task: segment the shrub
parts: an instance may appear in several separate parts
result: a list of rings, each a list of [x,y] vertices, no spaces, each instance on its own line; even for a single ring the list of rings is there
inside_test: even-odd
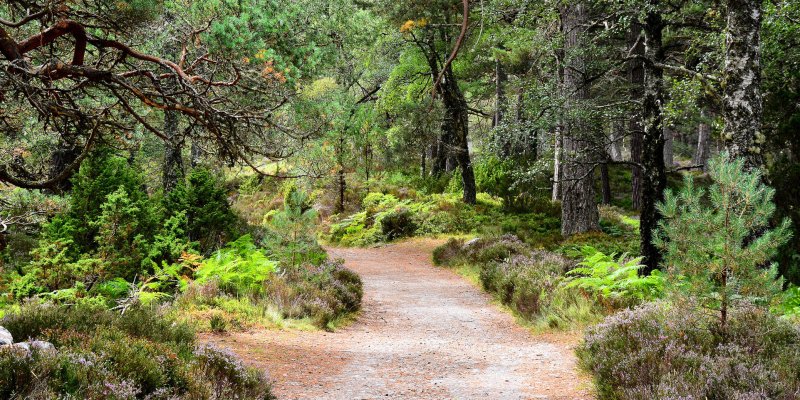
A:
[[[445,266],[450,266],[454,265],[454,259],[459,256],[464,245],[464,239],[451,238],[444,244],[436,247],[433,251],[432,258],[434,265]]]
[[[518,238],[513,235],[504,235],[496,238],[483,238],[475,240],[465,245],[463,249],[463,256],[466,262],[480,265],[495,262],[500,262],[516,255],[527,255],[531,250]]]
[[[87,252],[95,249],[98,244],[95,240],[99,227],[97,223],[92,225],[91,221],[97,221],[104,210],[103,205],[114,192],[124,191],[128,202],[137,208],[135,213],[138,223],[137,232],[147,232],[154,228],[157,220],[156,212],[146,193],[143,176],[124,158],[112,154],[107,150],[102,150],[83,162],[78,172],[72,179],[73,186],[70,198],[70,206],[66,215],[55,225],[45,228],[46,242],[64,238],[71,239],[80,252]],[[62,224],[71,226],[68,237],[62,236],[57,230]]]
[[[215,314],[211,316],[209,321],[211,330],[214,332],[221,333],[227,331],[227,322],[220,314]]]
[[[602,323],[588,330],[584,343],[577,350],[581,366],[593,374],[599,399],[699,398],[712,400],[756,398],[793,399],[800,395],[800,374],[796,367],[796,361],[800,355],[800,329],[760,309],[748,306],[732,309],[727,340],[721,343],[713,333],[717,321],[706,313],[670,306],[664,303],[650,303],[631,310],[626,310],[608,318]]]
[[[315,225],[317,221],[317,212],[311,206],[309,196],[292,184],[285,189],[284,201],[282,210],[273,210],[266,214],[263,223],[268,232],[263,241],[264,246],[272,253],[276,255],[280,261],[292,267],[308,262],[318,265],[326,258],[326,254],[317,243],[315,232]]]
[[[220,246],[235,233],[234,226],[237,220],[230,207],[225,189],[209,170],[200,168],[192,171],[184,182],[180,184],[165,196],[163,203],[164,209],[169,211],[171,216],[182,212],[186,217],[186,234],[190,241],[198,241],[202,250],[207,251]]]
[[[0,323],[20,338],[32,337],[51,341],[56,345],[58,352],[45,352],[35,351],[29,356],[12,349],[0,349],[0,398],[164,399],[239,398],[271,399],[269,380],[262,374],[245,367],[231,355],[207,348],[193,349],[194,335],[186,326],[163,318],[151,309],[131,309],[124,315],[103,309],[82,306],[62,307],[51,305],[27,305],[17,312],[7,315]]]
[[[378,222],[381,228],[381,231],[384,237],[389,241],[404,237],[413,236],[416,231],[417,227],[416,223],[413,221],[412,214],[407,208],[398,207],[394,210],[383,215]]]
[[[359,276],[342,265],[341,261],[327,261],[319,266],[313,266],[289,271],[270,280],[265,286],[265,290],[270,301],[277,306],[285,317],[292,318],[311,318],[318,327],[325,328],[330,328],[330,324],[337,319],[359,310],[363,293],[362,282]]]

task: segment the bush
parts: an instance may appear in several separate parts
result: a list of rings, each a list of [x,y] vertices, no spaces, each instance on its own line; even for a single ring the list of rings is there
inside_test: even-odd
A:
[[[512,309],[523,318],[533,323],[535,327],[556,329],[571,328],[598,320],[599,313],[605,310],[594,305],[590,298],[577,289],[566,287],[564,274],[573,263],[557,253],[533,249],[511,234],[499,237],[475,239],[465,242],[460,239],[452,239],[435,249],[433,254],[434,262],[438,265],[453,266],[470,266],[477,269],[478,278],[484,290],[495,295],[498,300]]]
[[[435,248],[432,253],[432,260],[435,266],[450,266],[454,265],[454,261],[461,253],[464,243],[464,239],[450,238],[446,243]]]
[[[6,326],[15,337],[45,339],[55,344],[57,352],[34,351],[30,356],[10,348],[0,350],[0,397],[5,398],[162,399],[234,398],[272,399],[269,381],[262,373],[246,368],[230,354],[209,348],[194,349],[194,335],[185,325],[163,318],[154,310],[141,308],[131,309],[123,315],[103,309],[82,306],[64,307],[49,305],[25,305],[22,309],[3,318],[0,324]]]
[[[237,220],[230,207],[225,189],[209,170],[200,168],[192,171],[184,182],[182,182],[168,194],[164,197],[163,206],[171,215],[184,212],[186,219],[186,231],[189,241],[198,241],[203,251],[208,251],[219,247],[235,234],[235,224]]]
[[[584,342],[577,350],[581,366],[593,374],[599,399],[693,398],[710,400],[763,398],[776,399],[793,399],[800,395],[800,371],[795,367],[800,354],[800,328],[752,306],[732,309],[726,341],[720,341],[713,332],[717,322],[706,313],[660,303],[650,303],[607,318],[604,322],[588,331]]]
[[[546,306],[553,292],[557,290],[568,262],[555,254],[541,251],[537,251],[526,255],[518,255],[507,259],[501,262],[488,262],[481,271],[480,278],[483,288],[489,292],[496,293],[501,302],[510,306],[529,320],[538,317]]]
[[[341,261],[327,261],[319,266],[309,266],[304,269],[291,270],[268,281],[265,287],[268,299],[279,308],[284,317],[291,318],[311,318],[317,327],[330,328],[332,322],[360,309],[363,292],[362,282],[359,276],[342,265]]]
[[[383,215],[381,219],[378,222],[381,227],[382,234],[387,240],[391,241],[400,238],[413,236],[417,229],[417,226],[412,217],[412,213],[406,208],[400,207]]]
[[[317,217],[317,212],[311,206],[311,200],[307,194],[299,189],[292,183],[284,191],[283,209],[279,210],[274,210],[267,213],[262,223],[268,231],[261,243],[284,264],[293,267],[309,262],[318,266],[326,258],[326,254],[317,242],[315,232]]]

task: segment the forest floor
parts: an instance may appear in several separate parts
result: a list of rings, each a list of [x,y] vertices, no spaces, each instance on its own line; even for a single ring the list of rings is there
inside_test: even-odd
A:
[[[329,248],[331,257],[344,259],[347,266],[360,274],[364,282],[363,309],[355,322],[334,332],[280,331],[256,331],[202,335],[201,340],[232,350],[251,365],[266,369],[275,383],[275,392],[280,399],[365,399],[388,398],[421,399],[589,399],[588,380],[577,372],[573,348],[578,340],[578,335],[562,334],[535,335],[515,322],[514,317],[494,305],[489,296],[451,270],[434,267],[430,260],[431,251],[439,242],[432,240],[414,240],[378,248]]]

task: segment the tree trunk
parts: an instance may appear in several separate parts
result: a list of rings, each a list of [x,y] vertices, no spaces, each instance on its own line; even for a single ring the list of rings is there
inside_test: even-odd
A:
[[[178,133],[179,125],[179,114],[175,111],[165,111],[164,116],[164,134],[168,140],[164,142],[165,150],[162,181],[164,192],[168,193],[174,189],[184,177],[183,161],[181,153],[182,147],[181,140]]]
[[[342,166],[338,171],[338,177],[337,181],[338,187],[338,198],[336,210],[337,213],[343,213],[345,210],[345,197],[346,189],[345,170]]]
[[[508,77],[506,72],[499,60],[495,60],[495,111],[493,119],[493,127],[497,127],[501,125],[504,119],[507,106],[507,102],[505,90]]]
[[[553,178],[552,197],[552,201],[561,201],[561,183],[562,179],[561,166],[562,140],[562,125],[559,121],[554,133],[554,169]]]
[[[667,168],[671,168],[674,163],[674,150],[673,146],[674,136],[674,132],[671,127],[664,127],[663,131],[664,139],[664,151],[663,155],[664,159],[664,163]]]
[[[696,150],[693,159],[693,165],[703,165],[703,171],[707,171],[707,163],[709,156],[710,149],[709,142],[711,130],[710,126],[706,121],[702,121],[698,127],[698,137]],[[701,111],[701,118],[704,118],[704,113]]]
[[[607,205],[611,205],[611,191],[609,173],[608,163],[605,162],[600,165],[601,173],[602,200],[602,204]]]
[[[582,2],[565,6],[562,10],[562,31],[565,37],[564,53],[566,64],[563,75],[564,89],[568,118],[564,128],[562,140],[565,159],[570,161],[563,163],[562,210],[562,235],[566,236],[598,229],[598,212],[595,200],[593,169],[589,137],[590,133],[589,125],[581,111],[584,101],[589,97],[588,83],[584,75],[585,65],[583,57],[582,41],[585,27],[588,17],[586,7]]]
[[[428,149],[426,148],[428,147],[424,147],[421,156],[420,166],[421,170],[421,174],[420,176],[424,179],[426,175],[427,154]]]
[[[642,123],[642,111],[640,107],[635,107],[630,114],[629,125],[629,130],[631,139],[630,148],[630,157],[632,162],[641,164],[642,160],[642,137],[644,129]],[[631,86],[630,93],[631,101],[635,104],[643,100],[644,92],[644,82],[645,74],[643,61],[635,60],[629,63],[628,72],[628,79]],[[642,34],[642,25],[637,23],[632,23],[631,28],[628,34],[627,42],[632,54],[638,56],[645,56],[645,51],[644,40],[640,37]],[[634,209],[641,210],[642,206],[642,173],[641,168],[637,165],[632,165],[632,205]]]
[[[760,45],[760,31],[762,16],[762,0],[726,0],[727,14],[726,49],[724,68],[723,116],[725,127],[724,137],[731,157],[744,157],[746,170],[760,167],[763,163],[761,149],[764,139],[761,130],[763,109],[761,88]]]
[[[615,121],[610,135],[609,146],[608,150],[611,160],[616,161],[622,161],[622,143],[624,136],[624,122],[620,120]]]
[[[192,168],[196,167],[200,164],[200,160],[202,151],[196,141],[197,140],[193,140],[191,145],[190,156],[190,164]]]
[[[65,142],[64,145],[54,151],[50,156],[49,171],[48,177],[52,178],[60,174],[79,157],[81,152],[80,148],[68,145]],[[77,171],[73,171],[68,177],[55,184],[52,188],[46,191],[46,192],[50,193],[62,194],[72,190],[71,176]]]
[[[644,74],[643,121],[644,133],[642,137],[642,195],[640,225],[641,244],[640,249],[641,253],[644,258],[643,262],[646,267],[642,272],[646,274],[657,268],[661,259],[660,252],[653,242],[653,231],[662,217],[656,208],[656,204],[663,200],[666,178],[664,163],[663,109],[664,101],[664,89],[663,70],[655,65],[664,63],[664,51],[662,44],[663,21],[661,15],[658,11],[658,0],[650,0],[650,6],[654,11],[648,12],[643,28],[644,33],[645,55],[649,61],[645,65]]]
[[[453,160],[461,169],[463,189],[463,201],[468,204],[474,204],[476,200],[476,184],[468,146],[468,115],[467,104],[463,94],[458,86],[450,65],[446,67],[444,78],[439,88],[445,110],[445,115],[442,126],[442,130],[447,133],[443,135],[452,138],[452,157],[448,157],[448,165]]]

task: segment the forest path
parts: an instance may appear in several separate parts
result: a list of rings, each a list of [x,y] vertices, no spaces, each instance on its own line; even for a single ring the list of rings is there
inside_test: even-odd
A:
[[[331,257],[344,259],[347,266],[360,274],[364,282],[363,309],[357,321],[335,332],[259,331],[203,336],[201,340],[231,349],[251,365],[268,370],[275,383],[275,391],[280,399],[366,399],[389,398],[416,399],[588,399],[585,379],[578,377],[572,348],[577,339],[568,336],[532,334],[515,323],[514,318],[491,303],[490,297],[452,271],[434,267],[430,261],[431,250],[440,242],[422,239],[372,249],[330,248]]]

